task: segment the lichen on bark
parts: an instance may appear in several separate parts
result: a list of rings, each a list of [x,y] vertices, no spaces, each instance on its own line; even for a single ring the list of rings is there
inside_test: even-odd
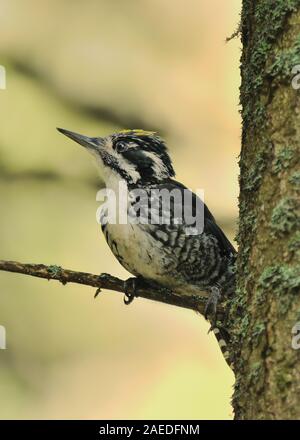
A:
[[[300,91],[292,88],[292,68],[300,62],[300,0],[243,0],[241,20],[241,35],[243,46],[241,61],[241,112],[243,125],[240,164],[240,217],[238,237],[239,253],[237,266],[238,282],[235,299],[230,306],[229,323],[233,337],[234,368],[236,377],[233,405],[236,419],[259,419],[300,418],[300,351],[291,349],[292,328],[300,317],[299,220],[299,168],[300,146]]]

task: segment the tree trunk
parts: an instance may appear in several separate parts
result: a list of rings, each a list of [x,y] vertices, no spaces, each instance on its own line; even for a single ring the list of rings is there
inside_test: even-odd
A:
[[[243,0],[241,26],[243,49],[241,61],[241,98],[243,131],[240,164],[240,218],[238,238],[239,252],[237,268],[238,284],[236,298],[230,306],[230,325],[233,335],[234,365],[236,380],[233,402],[236,419],[300,419],[300,352],[292,332],[300,331],[300,272],[299,193],[300,173],[299,169],[300,137],[300,83],[297,79],[295,66],[300,65],[300,0]]]

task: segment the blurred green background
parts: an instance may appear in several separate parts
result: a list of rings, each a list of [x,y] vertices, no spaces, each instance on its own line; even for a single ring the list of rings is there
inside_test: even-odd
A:
[[[89,155],[55,131],[57,126],[100,137],[121,128],[140,128],[158,131],[168,142],[178,178],[192,189],[204,188],[206,201],[227,234],[233,239],[237,214],[238,174],[237,160],[240,140],[240,120],[238,111],[239,63],[240,48],[238,39],[225,44],[225,39],[233,33],[238,24],[241,1],[197,0],[0,0],[0,62],[7,70],[7,89],[0,91],[0,184],[1,212],[0,221],[1,259],[61,265],[67,268],[97,273],[106,272],[125,278],[129,276],[112,255],[95,220],[97,205],[95,198],[100,181]],[[92,289],[84,286],[66,285],[0,272],[1,305],[0,322],[7,330],[7,350],[0,350],[0,418],[109,418],[230,419],[233,376],[222,357],[213,335],[207,335],[208,324],[193,312],[140,299],[126,308],[119,293],[104,292],[94,301]]]

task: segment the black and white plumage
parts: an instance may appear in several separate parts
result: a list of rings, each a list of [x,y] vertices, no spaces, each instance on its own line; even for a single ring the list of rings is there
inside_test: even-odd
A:
[[[210,299],[212,293],[222,297],[232,294],[235,288],[235,265],[236,251],[218,225],[208,208],[204,204],[204,220],[202,233],[191,235],[186,234],[186,223],[176,224],[173,213],[185,207],[194,213],[197,202],[202,202],[190,191],[190,206],[176,206],[176,203],[184,203],[185,197],[178,201],[174,200],[170,208],[170,224],[146,224],[140,223],[114,224],[106,223],[101,227],[110,248],[120,263],[135,276],[167,288],[183,295],[206,294]],[[182,194],[189,190],[173,178],[175,174],[166,146],[162,140],[153,133],[140,130],[127,130],[102,138],[93,138],[80,135],[63,129],[58,130],[85,147],[96,159],[107,188],[113,189],[118,195],[120,181],[124,182],[129,190],[142,189],[147,192],[152,201],[156,190],[178,191]],[[223,332],[216,327],[215,332],[220,344],[222,351],[226,351]],[[158,213],[163,209],[160,199],[155,200]],[[137,199],[131,196],[128,205],[133,209]],[[213,295],[213,301],[217,299]]]

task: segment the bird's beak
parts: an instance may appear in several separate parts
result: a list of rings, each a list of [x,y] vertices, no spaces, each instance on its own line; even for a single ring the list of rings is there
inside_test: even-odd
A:
[[[101,143],[101,138],[94,138],[79,134],[65,129],[59,128],[57,128],[57,130],[68,137],[84,147],[91,150],[98,150]]]

